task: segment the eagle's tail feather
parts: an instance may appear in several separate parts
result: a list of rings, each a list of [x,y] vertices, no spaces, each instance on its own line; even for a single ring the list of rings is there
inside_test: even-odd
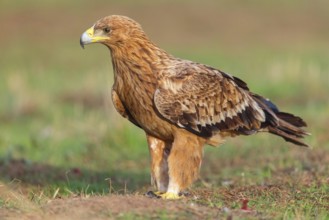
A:
[[[300,139],[307,135],[310,135],[305,130],[300,127],[302,127],[306,126],[306,124],[301,118],[288,113],[279,112],[275,115],[279,118],[278,124],[277,126],[269,125],[267,128],[270,133],[280,136],[286,140],[287,141],[295,144],[301,146],[309,147],[309,145],[308,145],[301,140]],[[284,115],[283,117],[281,116]]]
[[[310,147],[305,143],[301,139],[310,134],[305,131],[302,127],[306,127],[307,125],[303,119],[290,113],[280,112],[276,105],[267,99],[260,96],[254,94],[254,98],[264,111],[266,116],[266,121],[262,124],[262,128],[273,134],[277,135],[281,137],[287,141],[295,144],[301,146]]]

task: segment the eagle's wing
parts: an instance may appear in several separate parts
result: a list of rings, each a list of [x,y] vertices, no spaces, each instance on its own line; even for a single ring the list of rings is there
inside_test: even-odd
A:
[[[138,123],[132,116],[125,106],[124,104],[119,97],[117,93],[113,88],[111,93],[112,97],[112,101],[114,106],[117,111],[122,117],[126,118],[131,122],[136,125],[136,126],[141,127]]]
[[[171,69],[164,70],[159,75],[158,87],[154,96],[154,102],[158,111],[165,119],[178,126],[204,137],[211,137],[215,132],[222,131],[229,131],[247,134],[252,133],[260,128],[261,123],[265,121],[265,114],[263,110],[254,99],[249,91],[247,86],[242,80],[215,69],[208,66],[186,61],[182,61]]]

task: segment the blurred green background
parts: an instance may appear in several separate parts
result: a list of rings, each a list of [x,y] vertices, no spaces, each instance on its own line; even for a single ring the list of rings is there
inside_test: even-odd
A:
[[[80,35],[98,19],[110,14],[120,14],[128,16],[138,21],[152,40],[159,46],[176,56],[207,64],[239,77],[247,82],[252,91],[269,98],[284,110],[302,116],[308,123],[312,136],[305,141],[314,147],[313,151],[317,156],[329,151],[329,2],[322,0],[259,1],[255,0],[187,1],[109,1],[102,0],[88,1],[84,0],[78,1],[51,0],[17,1],[1,0],[0,5],[0,58],[0,181],[10,183],[17,178],[21,185],[29,187],[44,187],[52,190],[62,185],[69,192],[84,189],[93,192],[108,192],[108,179],[119,189],[126,185],[130,191],[149,185],[149,158],[144,133],[119,116],[111,104],[110,95],[113,77],[109,51],[102,45],[94,45],[81,49],[79,43]],[[251,137],[240,137],[230,140],[219,149],[207,147],[201,177],[218,186],[223,179],[231,179],[247,172],[250,182],[261,182],[269,175],[267,171],[290,167],[303,167],[304,162],[310,160],[308,151],[291,145],[276,137],[266,134],[261,134]],[[326,157],[323,163],[329,161]]]

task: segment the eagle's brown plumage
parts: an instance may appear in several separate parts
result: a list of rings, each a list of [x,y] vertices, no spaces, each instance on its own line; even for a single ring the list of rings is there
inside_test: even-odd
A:
[[[81,36],[80,42],[82,46],[86,44],[98,42],[104,44],[110,49],[115,76],[112,91],[112,99],[115,107],[121,115],[146,132],[151,158],[151,170],[152,178],[160,196],[164,198],[176,198],[179,192],[190,185],[197,177],[202,158],[202,149],[204,144],[219,145],[226,137],[240,135],[250,135],[264,130],[282,137],[287,141],[303,146],[308,146],[300,140],[307,134],[301,127],[307,126],[301,118],[288,113],[280,112],[272,102],[250,91],[246,84],[241,80],[212,67],[186,60],[176,58],[159,48],[149,40],[139,24],[128,17],[112,15],[99,20]]]

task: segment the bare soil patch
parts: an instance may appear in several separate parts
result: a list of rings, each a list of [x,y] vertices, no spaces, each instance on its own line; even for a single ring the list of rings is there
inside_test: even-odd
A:
[[[110,195],[108,196],[93,196],[86,198],[81,197],[49,200],[47,204],[39,207],[33,207],[25,211],[14,209],[0,209],[0,217],[3,219],[106,219],[114,219],[122,217],[127,218],[131,217],[138,218],[143,218],[156,219],[160,217],[166,218],[195,219],[217,218],[227,216],[256,216],[259,214],[255,211],[248,211],[240,209],[231,211],[227,208],[208,207],[203,205],[198,204],[190,198],[183,199],[178,201],[166,201],[158,199],[151,199],[141,195]]]

